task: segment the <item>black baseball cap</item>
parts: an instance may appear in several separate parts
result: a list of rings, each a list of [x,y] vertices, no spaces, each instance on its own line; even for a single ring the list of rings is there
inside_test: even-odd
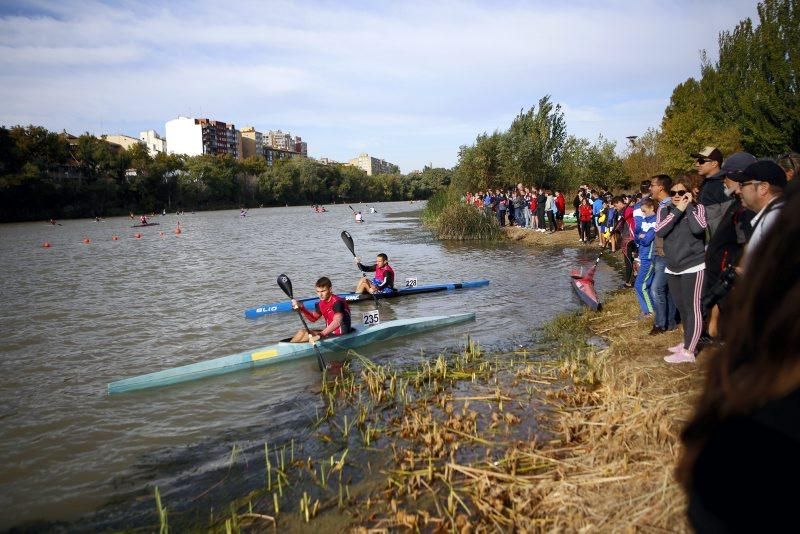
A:
[[[740,183],[752,181],[765,182],[781,188],[786,188],[787,181],[785,172],[778,164],[771,160],[760,160],[748,166],[741,172],[733,175],[729,175],[729,178]]]

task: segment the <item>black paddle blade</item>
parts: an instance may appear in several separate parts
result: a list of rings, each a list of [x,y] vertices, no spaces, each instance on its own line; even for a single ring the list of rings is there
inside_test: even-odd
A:
[[[356,255],[354,251],[354,243],[352,238],[348,231],[342,231],[341,236],[342,239],[353,256],[357,256]]]
[[[277,282],[279,286],[283,291],[290,299],[293,298],[293,290],[291,281],[287,275],[282,274],[278,276]]]

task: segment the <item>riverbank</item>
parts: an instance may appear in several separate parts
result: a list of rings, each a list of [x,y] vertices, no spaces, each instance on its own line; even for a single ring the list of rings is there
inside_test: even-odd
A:
[[[501,229],[506,238],[529,245],[539,247],[543,246],[564,247],[588,247],[593,245],[585,245],[581,244],[578,237],[577,228],[575,224],[565,224],[564,230],[555,232],[539,232],[531,229],[515,227],[502,227]]]

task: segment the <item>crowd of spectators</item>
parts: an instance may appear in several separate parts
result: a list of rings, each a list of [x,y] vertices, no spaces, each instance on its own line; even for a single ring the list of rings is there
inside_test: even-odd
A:
[[[695,159],[694,170],[675,176],[659,174],[639,183],[639,191],[633,194],[618,194],[582,185],[572,200],[573,211],[567,216],[564,192],[547,187],[528,187],[518,184],[515,189],[466,192],[464,201],[483,210],[487,216],[496,217],[499,224],[531,229],[540,232],[556,232],[564,229],[564,218],[575,219],[579,241],[586,244],[593,243],[621,252],[625,262],[624,287],[635,289],[643,316],[653,318],[650,334],[654,336],[683,327],[683,341],[671,349],[664,361],[676,364],[694,362],[697,354],[703,347],[714,343],[720,336],[720,319],[725,308],[728,291],[747,270],[755,249],[778,216],[787,193],[797,189],[800,155],[791,153],[772,159],[758,159],[747,152],[735,152],[724,159],[717,147],[706,147],[690,156]]]
[[[513,189],[503,190],[499,189],[465,193],[463,199],[466,203],[483,210],[486,215],[496,217],[500,226],[511,226],[530,229],[540,232],[554,232],[563,230],[566,205],[566,201],[562,191],[556,190],[549,187],[527,187],[520,183]]]

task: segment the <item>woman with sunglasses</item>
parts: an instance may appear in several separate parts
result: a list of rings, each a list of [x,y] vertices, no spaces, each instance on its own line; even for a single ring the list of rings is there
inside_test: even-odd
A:
[[[657,215],[656,228],[656,235],[664,239],[663,247],[667,266],[665,271],[668,276],[668,285],[683,322],[684,338],[683,342],[669,349],[673,353],[663,359],[669,363],[684,363],[694,362],[696,349],[702,333],[703,325],[701,298],[704,281],[705,257],[705,239],[707,224],[704,205],[695,203],[693,194],[687,184],[691,181],[683,176],[676,179],[670,190],[671,203],[660,207]]]

